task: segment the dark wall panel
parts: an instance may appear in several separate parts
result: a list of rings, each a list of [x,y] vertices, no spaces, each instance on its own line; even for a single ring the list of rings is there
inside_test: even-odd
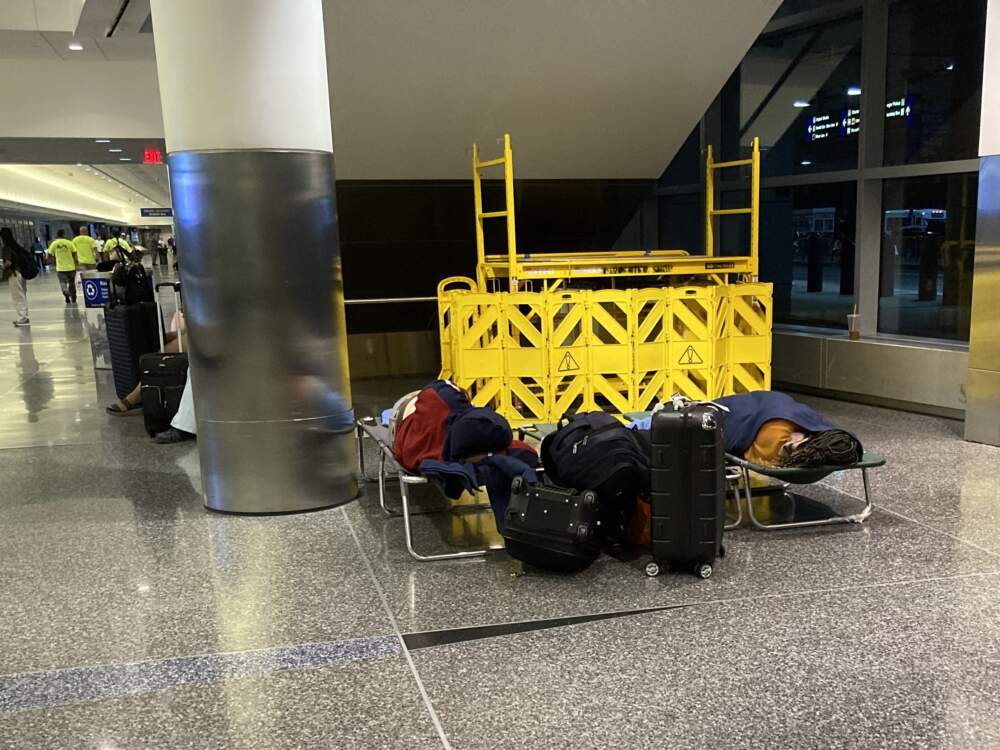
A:
[[[476,252],[471,180],[455,181],[340,181],[336,184],[346,299],[435,295],[438,281],[449,275],[474,276]],[[515,199],[518,245],[522,252],[555,252],[610,249],[654,181],[648,180],[593,180],[528,180],[515,182]],[[348,331],[353,333],[436,328],[436,304],[419,304],[348,307]],[[503,219],[487,220],[487,252],[504,252],[506,245]],[[501,208],[503,203],[502,181],[484,183],[484,205],[487,211]]]

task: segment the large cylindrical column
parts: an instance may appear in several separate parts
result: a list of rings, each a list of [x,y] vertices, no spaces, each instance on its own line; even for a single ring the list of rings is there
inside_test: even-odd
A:
[[[357,494],[338,241],[322,0],[152,0],[152,13],[182,285],[190,342],[190,357],[205,503],[210,509],[238,513],[266,513],[308,510],[343,503]]]

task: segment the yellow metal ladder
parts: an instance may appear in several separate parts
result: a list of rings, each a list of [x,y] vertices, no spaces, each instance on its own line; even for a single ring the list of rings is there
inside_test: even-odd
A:
[[[513,162],[510,135],[505,134],[503,139],[504,147],[502,157],[480,162],[478,144],[474,143],[472,152],[474,197],[475,203],[477,253],[477,279],[480,290],[486,290],[486,279],[484,268],[486,260],[484,228],[483,219],[505,218],[507,233],[507,254],[509,261],[509,279],[510,291],[518,291],[519,266],[517,259],[517,250],[514,211]],[[502,165],[504,167],[505,203],[503,210],[483,212],[482,186],[482,170]]]
[[[714,231],[714,218],[718,216],[739,215],[748,214],[750,218],[750,235],[751,281],[757,281],[759,269],[758,243],[759,239],[759,207],[760,161],[759,138],[753,137],[751,158],[724,162],[714,162],[712,145],[707,146],[706,169],[706,256],[715,256]],[[715,182],[715,172],[719,170],[745,166],[751,166],[750,207],[717,209],[714,202]]]

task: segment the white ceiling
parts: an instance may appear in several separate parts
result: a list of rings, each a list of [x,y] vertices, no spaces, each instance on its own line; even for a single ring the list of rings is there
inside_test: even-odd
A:
[[[15,30],[48,30],[72,32],[76,29],[84,4],[87,0],[1,0],[0,5],[0,28]]]
[[[510,131],[514,140],[516,173],[520,178],[657,178],[779,5],[777,0],[419,0],[324,0],[336,167],[340,179],[463,179],[469,177],[469,145],[477,140],[487,155],[497,151],[497,138]],[[0,81],[0,101],[24,103],[0,116],[0,136],[162,138],[162,120],[150,34],[116,33],[113,38],[83,39],[83,52],[69,52],[67,31],[25,30],[0,34],[0,58],[12,59]],[[80,28],[99,38],[113,4],[106,0],[86,0]],[[142,0],[129,0],[135,30]]]
[[[498,153],[497,138],[510,131],[514,142],[516,175],[523,178],[658,178],[777,8],[780,0],[469,0],[460,3],[453,0],[324,0],[336,167],[341,179],[402,179],[464,178],[470,174],[469,145],[476,140],[487,155]]]
[[[0,59],[17,60],[68,60],[91,61],[149,61],[154,59],[152,35],[147,34],[109,38],[77,38],[84,47],[82,51],[71,51],[68,47],[69,42],[76,37],[70,32],[48,31],[0,30]]]

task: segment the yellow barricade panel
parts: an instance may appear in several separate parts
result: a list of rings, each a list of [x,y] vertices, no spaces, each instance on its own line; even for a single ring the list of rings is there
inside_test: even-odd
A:
[[[492,406],[515,424],[552,420],[577,411],[600,409],[615,413],[645,410],[677,393],[697,400],[770,387],[771,314],[771,284],[750,283],[618,290],[576,290],[483,293],[462,289],[440,292],[439,319],[441,326],[442,373],[469,390],[475,404]]]
[[[770,389],[771,375],[772,285],[763,283],[732,285],[726,289],[730,300],[725,337],[729,346],[728,359],[727,393],[738,393]]]

